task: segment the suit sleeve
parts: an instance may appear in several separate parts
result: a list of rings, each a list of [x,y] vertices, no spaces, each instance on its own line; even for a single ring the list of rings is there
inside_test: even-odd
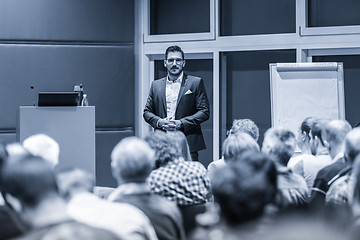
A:
[[[144,109],[143,116],[144,120],[148,123],[155,129],[157,128],[157,123],[160,118],[160,117],[155,114],[154,95],[153,91],[154,91],[153,83],[152,82],[150,89],[146,104]]]
[[[192,129],[193,127],[198,126],[202,123],[209,119],[210,114],[209,103],[204,84],[202,79],[200,79],[198,86],[196,90],[196,113],[194,113],[194,114],[180,119],[183,125],[184,132],[186,132]]]

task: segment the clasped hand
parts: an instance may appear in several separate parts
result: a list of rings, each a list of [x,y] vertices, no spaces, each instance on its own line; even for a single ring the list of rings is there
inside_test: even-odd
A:
[[[173,131],[180,130],[182,125],[181,121],[179,120],[171,120],[161,119],[159,122],[159,127],[166,131]]]

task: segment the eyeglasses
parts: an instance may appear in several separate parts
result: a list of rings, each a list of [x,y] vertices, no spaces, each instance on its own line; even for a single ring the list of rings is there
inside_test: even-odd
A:
[[[168,59],[165,61],[169,64],[174,65],[174,64],[181,65],[183,64],[184,60],[179,58],[175,59],[174,59],[170,58],[172,59]]]

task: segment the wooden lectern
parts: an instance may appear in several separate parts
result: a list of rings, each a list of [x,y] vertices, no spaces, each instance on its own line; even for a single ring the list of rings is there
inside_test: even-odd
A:
[[[69,167],[77,167],[89,171],[95,178],[95,106],[79,107],[45,107],[21,106],[18,113],[17,134],[17,140],[21,143],[28,137],[35,134],[43,133],[48,135],[57,141],[60,146],[60,152],[58,169],[61,169]]]

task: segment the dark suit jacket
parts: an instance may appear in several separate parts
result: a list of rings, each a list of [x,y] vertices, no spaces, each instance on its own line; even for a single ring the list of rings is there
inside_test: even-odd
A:
[[[174,239],[181,240],[185,239],[185,233],[183,227],[182,217],[180,212],[176,204],[166,199],[161,196],[156,195],[149,192],[144,192],[140,193],[135,193],[123,194],[118,196],[113,200],[116,202],[128,203],[136,207],[145,213],[145,214],[149,219],[153,226],[159,240],[163,240]]]
[[[183,131],[187,138],[190,149],[190,152],[195,152],[206,148],[200,124],[209,119],[210,112],[209,107],[209,103],[202,78],[187,75],[184,73],[176,108],[175,119],[181,121],[183,125]],[[157,123],[159,119],[167,117],[166,96],[166,77],[153,81],[145,107],[143,115],[145,121],[151,125],[155,129],[157,129]]]

